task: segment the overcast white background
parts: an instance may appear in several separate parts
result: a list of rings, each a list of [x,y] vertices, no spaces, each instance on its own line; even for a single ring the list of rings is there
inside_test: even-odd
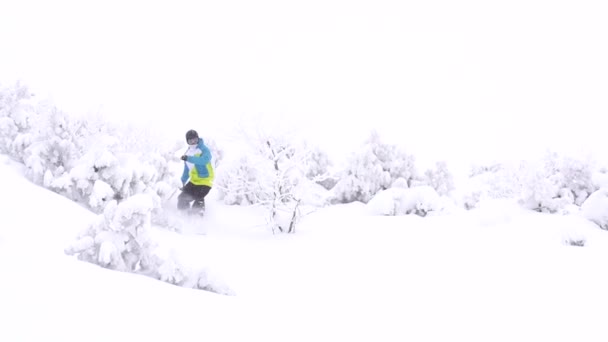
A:
[[[207,134],[223,132],[241,116],[282,115],[301,123],[314,140],[337,152],[354,150],[374,126],[389,140],[404,144],[420,159],[444,159],[454,161],[521,156],[549,147],[581,153],[602,151],[608,100],[608,1],[470,1],[315,1],[18,1],[0,3],[0,82],[5,84],[20,78],[41,96],[50,96],[60,108],[75,113],[97,112],[117,120],[154,120],[180,137],[191,126]]]

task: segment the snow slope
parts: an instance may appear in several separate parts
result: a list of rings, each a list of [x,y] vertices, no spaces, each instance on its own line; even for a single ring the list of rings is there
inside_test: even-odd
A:
[[[228,296],[177,287],[145,277],[111,271],[73,259],[63,254],[63,248],[94,216],[70,201],[25,181],[19,166],[3,157],[0,161],[0,258],[0,341],[170,341],[457,341],[607,341],[605,323],[608,318],[606,261],[608,254],[608,234],[578,216],[562,217],[526,212],[508,203],[488,202],[478,210],[442,217],[368,217],[360,203],[328,207],[305,218],[295,235],[273,235],[262,229],[263,219],[255,208],[229,207],[213,201],[208,204],[209,216],[205,218],[207,235],[184,235],[157,230],[154,237],[174,250],[178,257],[194,266],[205,266],[213,276],[229,285],[236,295]],[[565,236],[584,236],[588,244],[583,248],[561,244]]]

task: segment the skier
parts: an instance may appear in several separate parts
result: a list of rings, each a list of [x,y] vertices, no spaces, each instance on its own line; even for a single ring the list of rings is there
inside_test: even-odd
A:
[[[203,216],[205,209],[205,198],[213,186],[214,172],[211,162],[211,153],[208,147],[204,143],[203,139],[198,137],[198,133],[194,130],[189,130],[186,134],[186,141],[189,146],[186,152],[181,158],[184,162],[184,170],[181,179],[183,187],[180,190],[182,191],[178,197],[177,208],[180,210],[188,210],[189,213],[198,213]]]

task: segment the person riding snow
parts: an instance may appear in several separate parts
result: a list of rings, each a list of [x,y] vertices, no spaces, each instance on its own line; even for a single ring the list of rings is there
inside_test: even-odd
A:
[[[189,146],[186,152],[181,158],[184,162],[184,168],[181,180],[183,185],[182,192],[178,197],[177,206],[179,210],[190,210],[194,212],[198,211],[201,215],[205,212],[205,198],[213,186],[214,172],[211,162],[211,152],[202,139],[195,130],[189,130],[186,134],[186,141]]]

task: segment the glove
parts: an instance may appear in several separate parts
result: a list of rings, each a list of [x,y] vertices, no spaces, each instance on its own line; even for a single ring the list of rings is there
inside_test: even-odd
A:
[[[187,161],[188,156],[186,155],[182,155],[180,159],[184,161]]]

